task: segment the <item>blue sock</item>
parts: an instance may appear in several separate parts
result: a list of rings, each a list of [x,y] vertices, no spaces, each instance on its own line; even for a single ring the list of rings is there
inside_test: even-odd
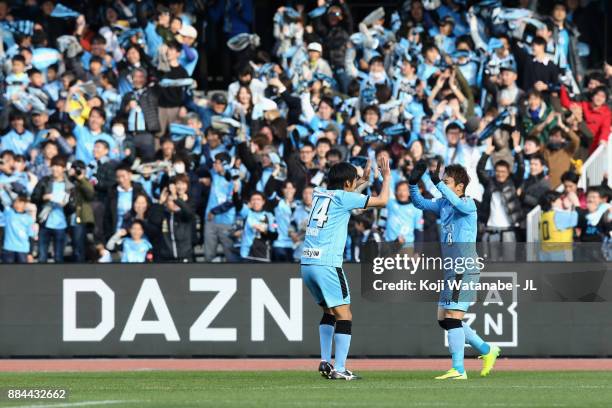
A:
[[[332,343],[334,334],[335,316],[324,313],[319,326],[320,345],[321,351],[321,360],[324,361],[331,362],[332,348]]]
[[[452,367],[461,373],[465,373],[464,364],[465,333],[461,325],[461,321],[457,319],[445,319],[447,322],[452,320],[452,323],[447,323],[449,350],[452,356]]]
[[[340,372],[347,370],[345,366],[351,340],[352,322],[348,320],[338,320],[336,323],[336,327],[334,336],[335,346],[335,369]]]
[[[490,348],[489,344],[484,341],[470,326],[463,322],[462,324],[465,335],[465,339],[466,343],[470,345],[475,349],[482,355],[488,354],[490,352]]]

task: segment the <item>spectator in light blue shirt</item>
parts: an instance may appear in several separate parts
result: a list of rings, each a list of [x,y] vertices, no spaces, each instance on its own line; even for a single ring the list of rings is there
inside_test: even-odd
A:
[[[130,237],[125,238],[122,243],[122,250],[121,263],[143,263],[147,261],[149,252],[152,248],[152,246],[148,239],[144,235],[144,226],[141,220],[134,220],[129,230]]]
[[[282,190],[283,199],[276,199],[277,203],[273,213],[277,223],[278,237],[273,243],[272,254],[272,260],[278,262],[293,262],[294,243],[294,239],[298,240],[295,234],[296,227],[292,224],[292,219],[298,203],[295,199],[296,189],[292,182],[288,180],[284,182]]]
[[[233,197],[234,193],[239,191],[239,185],[238,181],[232,179],[226,168],[230,162],[230,157],[228,153],[220,153],[215,156],[215,160],[210,175],[210,192],[206,209],[205,210],[206,219],[205,230],[205,259],[210,262],[215,258],[218,242],[222,244],[226,261],[238,261],[233,250],[233,242],[231,238],[231,233],[236,216],[236,211],[233,201]]]
[[[40,225],[39,240],[39,252],[38,259],[41,264],[47,262],[49,246],[52,239],[54,243],[54,259],[56,263],[61,263],[64,259],[64,250],[66,243],[66,232],[68,225],[68,218],[74,209],[72,193],[74,189],[74,185],[68,178],[65,173],[66,165],[66,161],[63,157],[55,156],[51,161],[51,175],[41,179],[36,186],[32,194],[32,202],[36,204],[39,208],[38,219]]]
[[[35,234],[34,228],[35,224],[32,216],[24,211],[28,202],[27,197],[23,196],[18,196],[14,201],[11,206],[10,202],[4,203],[4,211],[3,211],[5,222],[2,258],[2,263],[28,263],[31,250],[30,240]]]
[[[0,151],[10,150],[17,155],[25,155],[28,151],[34,141],[34,136],[30,131],[25,128],[25,116],[20,112],[16,112],[11,114],[10,120],[11,128],[9,132],[2,136],[0,147]]]
[[[119,150],[116,142],[114,138],[103,131],[103,126],[105,122],[105,113],[103,109],[94,106],[90,112],[87,126],[76,125],[73,130],[74,135],[76,139],[76,160],[80,160],[86,163],[94,162],[94,157],[93,153],[95,142],[102,139],[108,143],[110,150],[109,155],[111,159],[119,159]]]

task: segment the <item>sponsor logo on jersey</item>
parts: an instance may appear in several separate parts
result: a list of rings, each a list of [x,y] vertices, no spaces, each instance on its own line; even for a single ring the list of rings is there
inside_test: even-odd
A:
[[[318,248],[305,248],[303,251],[302,256],[303,258],[314,259],[320,259],[321,257],[321,253],[322,251]]]

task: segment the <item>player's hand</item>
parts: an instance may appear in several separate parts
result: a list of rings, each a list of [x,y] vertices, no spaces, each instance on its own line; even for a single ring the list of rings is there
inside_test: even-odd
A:
[[[383,177],[383,179],[387,179],[391,177],[391,172],[389,160],[385,157],[381,157],[378,163],[379,168],[381,173]]]
[[[409,180],[409,184],[412,185],[416,185],[421,179],[423,175],[427,170],[427,164],[425,160],[421,159],[415,165],[413,170],[410,175]]]
[[[372,161],[368,160],[365,167],[364,166],[362,174],[358,181],[358,185],[360,185],[369,182],[370,178],[371,170],[371,162]]]
[[[441,160],[438,160],[437,163],[435,170],[432,172],[430,172],[430,177],[434,185],[437,185],[441,180],[439,174],[440,174]]]

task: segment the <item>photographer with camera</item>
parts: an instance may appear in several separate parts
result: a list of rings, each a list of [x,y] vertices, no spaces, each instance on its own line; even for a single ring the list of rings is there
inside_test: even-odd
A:
[[[192,262],[194,258],[193,248],[195,243],[195,212],[189,194],[189,177],[184,174],[178,174],[171,181],[161,192],[159,204],[153,206],[150,217],[151,223],[156,227],[156,234],[160,239],[150,238],[160,243],[154,249],[155,261],[180,262]]]
[[[87,241],[87,233],[93,226],[95,222],[92,204],[95,197],[95,191],[93,186],[87,177],[87,169],[85,163],[81,161],[75,161],[72,165],[68,172],[70,181],[74,184],[74,199],[75,211],[70,223],[73,253],[73,262],[85,262],[88,244]]]

